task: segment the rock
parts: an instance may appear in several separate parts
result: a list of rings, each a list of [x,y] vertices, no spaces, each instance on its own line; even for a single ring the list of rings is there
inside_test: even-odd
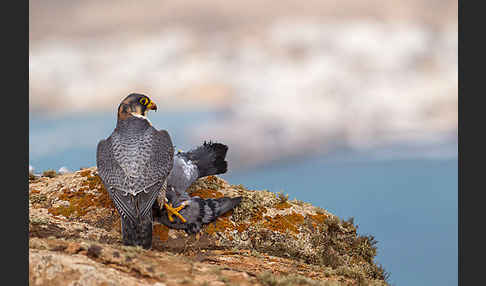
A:
[[[29,277],[31,285],[79,284],[84,285],[114,284],[119,285],[160,285],[199,284],[216,285],[230,283],[241,285],[266,285],[280,283],[307,285],[318,285],[331,282],[337,285],[356,285],[366,283],[374,285],[386,285],[387,274],[382,267],[375,263],[376,243],[372,236],[359,236],[352,221],[343,221],[325,210],[297,200],[288,200],[287,196],[266,191],[249,190],[242,186],[232,185],[214,175],[200,179],[187,190],[191,195],[206,198],[226,196],[243,196],[243,201],[234,210],[205,226],[199,235],[188,235],[182,231],[169,229],[164,225],[154,223],[152,250],[125,246],[121,244],[120,219],[94,167],[93,167],[51,178],[46,177],[29,183]]]

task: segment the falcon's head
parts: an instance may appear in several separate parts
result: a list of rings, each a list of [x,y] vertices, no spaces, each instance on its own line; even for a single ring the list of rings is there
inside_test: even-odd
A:
[[[118,120],[124,120],[130,116],[134,116],[146,118],[149,110],[157,110],[157,106],[148,96],[141,94],[135,93],[131,93],[121,102],[118,108]]]

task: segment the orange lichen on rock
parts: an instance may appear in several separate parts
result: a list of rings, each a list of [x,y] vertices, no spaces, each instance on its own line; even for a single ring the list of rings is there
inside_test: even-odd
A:
[[[100,190],[105,189],[101,179],[98,175],[91,175],[91,173],[89,170],[85,170],[87,171],[83,171],[79,173],[83,175],[83,177],[86,177],[86,180],[81,183],[82,186],[88,186],[90,190],[91,189],[98,189]]]
[[[114,209],[115,207],[101,179],[98,175],[91,175],[91,172],[88,170],[84,170],[79,173],[87,178],[81,185],[85,186],[86,189],[94,190],[95,189],[99,190],[99,196],[97,196],[96,200],[96,204],[99,206],[107,208]]]
[[[154,224],[153,229],[153,237],[155,237],[159,239],[164,242],[168,240],[168,237],[169,229],[167,226],[159,224]]]
[[[218,178],[216,176],[212,175],[210,176],[208,176],[204,178],[205,181],[209,183],[216,183],[214,184],[218,183]]]
[[[95,175],[93,176],[89,170],[84,170],[80,172],[82,175],[86,175],[87,179],[80,184],[83,186],[73,193],[67,189],[61,189],[62,193],[57,197],[61,200],[68,201],[70,205],[62,205],[58,207],[52,207],[48,209],[48,212],[54,215],[62,215],[66,217],[76,216],[77,217],[84,216],[89,211],[91,206],[114,209],[114,205],[99,176]],[[98,190],[97,194],[87,193],[85,192],[89,190]]]
[[[322,213],[318,213],[314,215],[310,214],[306,215],[313,220],[319,223],[324,223],[324,222],[328,217],[328,215]]]
[[[239,233],[240,233],[248,229],[249,225],[249,224],[242,223],[242,224],[237,225],[236,228]]]
[[[107,191],[103,188],[100,192],[100,195],[96,198],[96,202],[99,206],[112,209],[115,209],[115,207]]]
[[[116,232],[121,234],[121,217],[118,216],[118,218],[114,224],[113,223],[113,228],[115,231]]]
[[[70,205],[62,205],[58,207],[52,207],[48,209],[48,212],[54,215],[62,215],[66,217],[77,216],[77,217],[85,215],[88,212],[89,208],[95,204],[94,201],[95,196],[92,194],[85,193],[84,188],[74,192],[69,191],[68,189],[64,189],[61,194],[58,198],[61,200],[68,201]]]
[[[297,213],[293,212],[288,215],[282,215],[278,214],[273,217],[269,216],[265,216],[264,227],[265,227],[271,230],[276,231],[283,233],[287,233],[287,230],[293,233],[298,233],[298,226],[304,223],[304,216]]]
[[[197,196],[204,199],[213,198],[221,198],[225,196],[220,192],[215,190],[207,189],[198,189],[190,194],[191,197]]]
[[[322,229],[322,226],[328,217],[328,215],[321,213],[316,213],[315,215],[309,214],[305,217],[308,218],[310,218],[311,221],[310,222],[313,228],[315,229],[321,226],[320,229]]]
[[[36,194],[40,193],[40,191],[35,189],[33,189],[29,192],[32,194]]]
[[[222,218],[230,218],[232,216],[233,212],[233,210],[229,210],[231,211],[228,211],[220,216]]]
[[[236,228],[235,227],[231,221],[226,217],[227,218],[222,218],[220,217],[215,221],[207,225],[206,229],[205,227],[205,232],[211,235],[217,232],[223,232],[227,230],[233,230]]]
[[[256,223],[256,222],[260,222],[263,218],[263,214],[267,213],[267,209],[264,207],[259,207],[257,211],[253,213],[253,214],[251,218],[251,222]]]
[[[89,169],[85,169],[83,170],[82,170],[78,173],[82,176],[85,177],[89,175],[91,175],[91,171]]]

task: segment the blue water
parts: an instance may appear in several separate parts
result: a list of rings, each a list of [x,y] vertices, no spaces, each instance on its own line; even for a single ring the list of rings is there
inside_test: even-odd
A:
[[[458,285],[458,248],[457,167],[458,159],[373,160],[364,158],[341,161],[335,159],[319,158],[302,162],[268,167],[239,174],[221,175],[232,184],[242,184],[253,189],[267,189],[274,192],[283,191],[291,198],[296,198],[324,208],[344,219],[354,217],[360,234],[372,234],[378,242],[378,254],[375,260],[384,266],[387,271],[391,273],[390,282],[394,285]]]
[[[375,260],[391,273],[390,282],[394,285],[457,285],[458,281],[458,222],[457,205],[458,163],[457,158],[378,159],[368,154],[356,154],[345,152],[328,156],[289,162],[281,162],[246,170],[232,170],[221,176],[232,184],[242,184],[251,189],[267,189],[274,192],[283,192],[294,198],[322,207],[344,219],[354,217],[359,233],[373,235],[378,242],[378,254]],[[30,116],[29,161],[38,171],[66,166],[72,170],[95,165],[96,143],[111,133],[115,125],[115,116],[103,114],[79,115],[57,119],[50,119],[34,115]],[[182,114],[161,113],[151,117],[152,123],[159,128],[168,129],[176,145],[185,150],[189,147],[189,134],[185,131],[192,123],[210,118],[214,119],[218,114],[201,112]]]

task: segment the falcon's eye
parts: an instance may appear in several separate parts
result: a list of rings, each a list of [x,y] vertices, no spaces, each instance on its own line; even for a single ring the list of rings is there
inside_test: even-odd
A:
[[[147,98],[142,98],[138,101],[143,105],[147,105],[149,101]]]

